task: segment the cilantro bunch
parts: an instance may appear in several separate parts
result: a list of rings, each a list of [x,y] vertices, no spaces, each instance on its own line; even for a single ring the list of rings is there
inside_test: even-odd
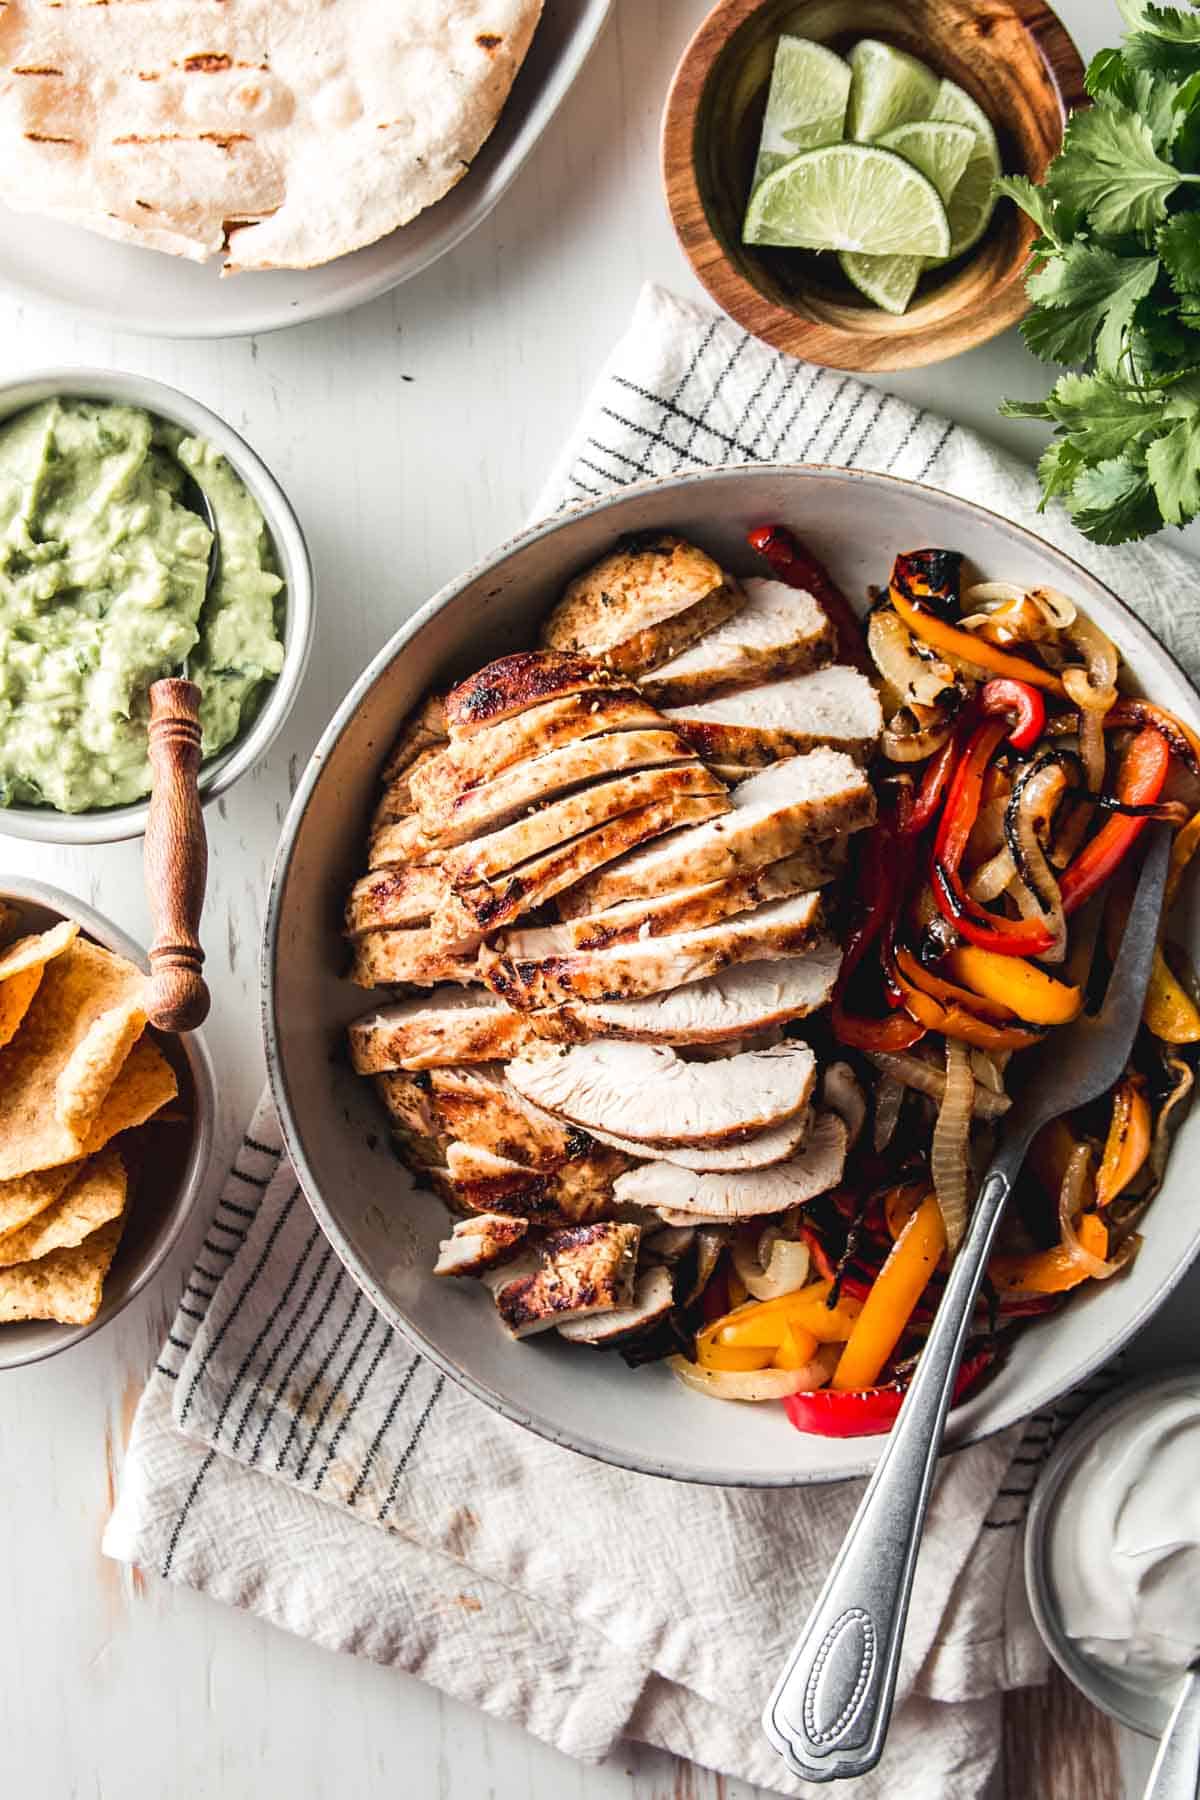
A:
[[[1045,499],[1062,496],[1077,526],[1095,543],[1117,544],[1189,521],[1200,512],[1200,0],[1188,0],[1190,11],[1133,0],[1117,0],[1129,29],[1121,48],[1101,51],[1086,73],[1094,107],[1071,116],[1062,147],[1040,188],[1024,177],[1003,177],[997,186],[1033,218],[1039,230],[1026,289],[1034,307],[1021,329],[1030,351],[1045,361],[1073,365],[1042,402],[1005,402],[1004,414],[1053,422],[1056,436],[1038,465]]]

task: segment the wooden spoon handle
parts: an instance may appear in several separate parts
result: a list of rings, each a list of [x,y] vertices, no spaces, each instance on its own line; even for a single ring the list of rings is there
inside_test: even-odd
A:
[[[150,1022],[164,1032],[177,1033],[198,1028],[209,1011],[210,995],[202,973],[204,955],[199,936],[207,876],[207,843],[197,784],[201,760],[200,691],[192,681],[174,678],[160,680],[150,687],[149,757],[153,781],[144,849],[145,883],[155,935],[149,953],[151,973],[147,1011]]]

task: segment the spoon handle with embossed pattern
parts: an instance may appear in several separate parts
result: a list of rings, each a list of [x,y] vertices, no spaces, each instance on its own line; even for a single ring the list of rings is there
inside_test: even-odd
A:
[[[207,843],[197,784],[201,759],[200,692],[193,682],[173,677],[155,682],[150,690],[149,753],[153,782],[144,849],[145,885],[155,932],[149,955],[151,970],[147,1011],[151,1024],[169,1033],[188,1032],[201,1024],[209,1011],[209,992],[202,973],[204,955],[199,935],[207,875]]]

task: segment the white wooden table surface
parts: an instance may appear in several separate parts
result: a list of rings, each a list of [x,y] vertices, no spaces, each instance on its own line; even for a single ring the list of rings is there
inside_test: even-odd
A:
[[[319,588],[316,646],[306,687],[274,754],[208,816],[212,848],[206,929],[215,1006],[207,1032],[220,1083],[221,1158],[242,1128],[264,1078],[257,1026],[257,957],[262,904],[277,831],[298,770],[346,685],[403,618],[439,585],[519,527],[587,390],[646,277],[698,294],[666,220],[656,163],[658,120],[668,78],[706,0],[616,0],[614,20],[569,101],[499,210],[465,245],[397,293],[345,317],[253,340],[172,344],[86,327],[0,296],[0,378],[53,362],[136,369],[180,386],[211,405],[251,439],[289,490],[309,535]],[[405,1678],[319,1649],[180,1589],[130,1580],[98,1551],[137,1397],[203,1227],[206,1207],[162,1278],[107,1331],[57,1361],[6,1375],[0,1387],[0,1795],[98,1799],[349,1800],[378,1795],[600,1800],[749,1799],[751,1791],[647,1752],[588,1769]],[[1036,433],[995,417],[1001,395],[1039,392],[1042,376],[1013,333],[983,351],[889,385],[1021,449],[1036,449]],[[90,900],[146,941],[139,844],[72,852],[0,838],[0,872],[34,873]],[[1059,8],[1086,56],[1116,36],[1116,8],[1106,0],[1062,0]],[[1142,1745],[1131,1746],[1129,1780],[1147,1764]]]

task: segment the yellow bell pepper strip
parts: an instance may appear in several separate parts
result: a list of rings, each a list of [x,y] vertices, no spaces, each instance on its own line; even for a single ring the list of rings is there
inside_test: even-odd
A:
[[[815,1335],[803,1328],[789,1325],[785,1330],[783,1338],[772,1359],[772,1366],[783,1369],[794,1369],[803,1367],[813,1361],[818,1349],[818,1341]]]
[[[770,1366],[773,1353],[769,1347],[757,1348],[737,1348],[715,1344],[706,1331],[696,1337],[696,1360],[702,1367],[723,1372],[751,1372]]]
[[[893,1188],[883,1196],[882,1207],[886,1225],[893,1242],[897,1240],[925,1197],[927,1190],[926,1185],[913,1183]]]
[[[1077,1017],[1083,1005],[1082,989],[1055,979],[1023,958],[997,955],[977,946],[965,945],[951,950],[944,960],[944,966],[957,982],[970,991],[1007,1008],[1022,1021],[1047,1026],[1067,1023]]]
[[[1110,818],[1070,863],[1061,878],[1060,890],[1064,912],[1068,917],[1109,880],[1144,829],[1148,818],[1118,814]],[[1166,740],[1154,726],[1148,726],[1139,731],[1126,752],[1118,777],[1118,802],[1134,806],[1153,805],[1159,799],[1169,767],[1171,753]]]
[[[1090,1279],[1089,1272],[1067,1246],[1059,1245],[1047,1250],[1023,1255],[1002,1254],[991,1258],[988,1267],[988,1278],[1000,1298],[1064,1293]]]
[[[1129,1074],[1123,1078],[1115,1090],[1112,1116],[1096,1183],[1096,1202],[1099,1209],[1111,1204],[1137,1175],[1147,1160],[1151,1144],[1152,1119],[1144,1078],[1136,1074]]]
[[[889,590],[889,598],[898,615],[914,634],[940,652],[958,657],[995,675],[1018,680],[1060,696],[1065,692],[1058,677],[1028,659],[999,650],[985,640],[946,622],[913,605],[893,583]]]
[[[1011,1024],[1016,1018],[1014,1011],[1005,1004],[974,993],[945,979],[922,965],[914,953],[905,946],[896,949],[895,960],[897,973],[944,1006],[960,1006],[997,1025]],[[1004,963],[1013,959],[997,958]]]
[[[946,1231],[935,1194],[928,1193],[898,1238],[876,1278],[839,1361],[831,1385],[837,1391],[856,1391],[872,1387],[897,1345],[945,1249]]]
[[[832,1284],[825,1279],[777,1299],[740,1307],[708,1327],[703,1335],[710,1335],[719,1345],[732,1347],[777,1350],[788,1327],[799,1328],[812,1333],[819,1343],[842,1343],[847,1340],[861,1309],[859,1302],[842,1297],[833,1308],[827,1304]]]
[[[1143,1018],[1148,1030],[1161,1041],[1169,1044],[1180,1045],[1200,1042],[1200,1011],[1169,967],[1160,945],[1156,950],[1146,996]]]

